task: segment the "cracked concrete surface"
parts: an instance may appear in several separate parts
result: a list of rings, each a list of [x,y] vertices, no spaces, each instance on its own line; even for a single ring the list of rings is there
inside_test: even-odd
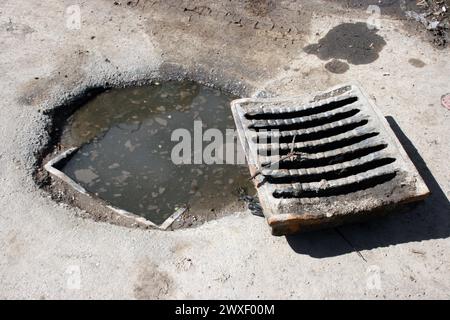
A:
[[[349,64],[349,69],[340,74],[330,72],[325,66],[328,61],[304,51],[305,46],[318,43],[329,31],[343,23],[354,24],[367,21],[367,13],[320,1],[232,1],[222,4],[210,1],[133,1],[129,4],[107,0],[79,1],[81,12],[81,29],[68,30],[66,8],[78,1],[34,1],[2,1],[0,8],[0,93],[0,298],[27,298],[40,299],[63,298],[152,298],[450,298],[450,206],[450,175],[447,162],[450,157],[449,112],[440,105],[440,97],[449,91],[450,51],[434,49],[418,29],[397,17],[381,16],[379,34],[386,43],[375,60],[365,64]],[[190,229],[171,232],[132,229],[82,218],[80,210],[53,202],[45,192],[37,187],[32,176],[42,149],[49,141],[50,111],[92,87],[138,83],[152,78],[187,77],[247,96],[299,95],[306,92],[322,90],[343,82],[357,81],[376,102],[393,127],[433,194],[423,203],[405,213],[338,229],[347,241],[334,229],[288,237],[272,237],[264,219],[242,212]]]

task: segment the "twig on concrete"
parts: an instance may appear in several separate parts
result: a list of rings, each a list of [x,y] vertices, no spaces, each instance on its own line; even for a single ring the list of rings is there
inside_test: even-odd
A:
[[[289,153],[281,157],[280,158],[280,159],[275,162],[271,162],[264,164],[262,164],[262,168],[272,167],[272,166],[277,164],[284,160],[291,158],[292,161],[295,158],[293,157],[301,156],[301,152],[294,152],[295,143],[296,133],[293,137],[292,143],[291,144],[291,148]],[[263,172],[261,171],[263,170],[259,169],[248,179],[251,180],[252,180],[258,176]]]

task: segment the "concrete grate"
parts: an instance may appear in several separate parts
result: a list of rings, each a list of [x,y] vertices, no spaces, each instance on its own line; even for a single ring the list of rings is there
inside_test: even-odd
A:
[[[312,96],[267,99],[251,98],[239,99],[232,102],[232,109],[241,142],[244,148],[252,175],[265,216],[275,235],[290,234],[305,230],[327,227],[387,212],[398,205],[423,199],[430,193],[428,189],[387,122],[375,105],[371,103],[357,85],[350,84],[339,86]]]

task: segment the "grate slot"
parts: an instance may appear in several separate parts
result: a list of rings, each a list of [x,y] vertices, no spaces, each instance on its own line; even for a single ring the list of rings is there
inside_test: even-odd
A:
[[[349,97],[343,99],[322,104],[315,106],[308,105],[304,106],[299,106],[292,108],[290,107],[274,108],[252,111],[245,114],[245,117],[249,120],[257,120],[280,119],[288,119],[298,117],[303,117],[326,112],[334,110],[354,103],[358,101],[358,97]]]
[[[267,182],[275,184],[281,184],[301,182],[301,183],[310,182],[319,182],[324,179],[329,181],[344,178],[374,169],[385,166],[394,162],[395,158],[384,157],[386,158],[379,158],[366,161],[358,160],[356,164],[352,163],[344,165],[327,167],[326,169],[298,170],[287,170],[283,171],[275,170],[276,171],[266,170],[262,172],[265,177]]]
[[[361,142],[348,146],[339,149],[327,151],[319,153],[304,153],[299,157],[293,160],[287,158],[279,163],[284,163],[310,161],[326,162],[328,158],[337,162],[336,163],[348,161],[343,157],[342,161],[339,156],[350,156],[352,152],[356,152],[361,149],[364,149],[378,146],[379,148],[384,149],[379,146],[382,145],[386,147],[388,146],[384,141],[380,141],[380,137],[376,136],[367,139]],[[275,155],[268,156],[260,155],[258,159],[260,163],[264,166],[266,166],[270,163],[278,162],[280,159],[279,155],[273,154]],[[364,156],[372,152],[364,151],[369,153],[364,154]],[[346,154],[350,153],[350,155]]]
[[[377,145],[371,146],[357,149],[342,153],[336,152],[336,150],[333,150],[333,155],[316,158],[311,157],[309,158],[301,158],[297,160],[288,160],[282,161],[278,163],[279,169],[293,169],[310,168],[319,167],[341,163],[353,160],[384,149],[387,147],[387,144],[379,144]]]
[[[259,145],[258,152],[259,155],[265,155],[269,156],[273,154],[282,156],[288,154],[292,149],[297,152],[304,153],[318,153],[338,149],[349,146],[376,136],[379,134],[374,128],[358,128],[342,134],[327,138],[316,140],[291,144],[285,143],[275,144]]]
[[[279,143],[292,143],[293,138],[295,135],[295,142],[303,142],[321,139],[334,136],[363,126],[367,124],[370,120],[359,117],[355,119],[351,118],[312,128],[303,130],[282,131],[276,130],[259,132],[256,136],[251,139],[258,144],[266,144],[276,140]]]
[[[279,139],[279,143],[291,143],[295,136],[294,143],[299,142],[304,142],[309,141],[318,140],[331,137],[340,134],[344,133],[365,125],[368,123],[368,120],[363,120],[358,122],[354,122],[347,124],[334,127],[320,131],[312,132],[301,135],[289,136],[291,135],[281,136]]]
[[[345,119],[353,116],[360,112],[360,109],[351,106],[349,107],[345,107],[339,110],[339,112],[329,112],[311,116],[305,117],[286,119],[258,120],[254,121],[249,125],[249,129],[258,131],[265,130],[271,130],[275,129],[282,130],[294,130],[310,128],[320,126],[329,123]]]
[[[340,140],[327,143],[321,145],[309,146],[302,148],[294,148],[294,151],[299,152],[308,153],[312,153],[323,152],[340,148],[354,144],[365,140],[371,137],[377,136],[380,133],[376,132],[371,132],[366,134],[354,136],[346,138]],[[287,149],[282,149],[280,153],[282,155],[288,154]]]
[[[319,126],[306,129],[292,130],[282,130],[284,131],[276,130],[264,130],[260,131],[252,136],[251,139],[254,143],[260,143],[259,139],[260,140],[266,139],[267,142],[269,139],[274,138],[282,139],[284,137],[291,137],[291,140],[287,142],[292,142],[292,137],[295,135],[300,136],[309,134],[313,132],[318,132],[335,128],[360,122],[367,120],[368,123],[370,119],[368,116],[358,115],[358,116],[345,119]]]
[[[377,169],[362,173],[358,175],[331,181],[327,181],[324,183],[329,185],[325,187],[321,186],[322,182],[306,183],[302,184],[298,183],[289,185],[283,188],[278,188],[273,191],[272,195],[276,198],[305,198],[326,197],[343,195],[369,189],[385,183],[395,178],[397,172],[391,168],[382,171]]]

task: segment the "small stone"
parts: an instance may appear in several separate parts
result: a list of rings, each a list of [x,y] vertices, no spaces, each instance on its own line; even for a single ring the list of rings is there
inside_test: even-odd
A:
[[[167,126],[168,121],[167,120],[162,118],[157,117],[156,116],[155,121],[162,126]]]

